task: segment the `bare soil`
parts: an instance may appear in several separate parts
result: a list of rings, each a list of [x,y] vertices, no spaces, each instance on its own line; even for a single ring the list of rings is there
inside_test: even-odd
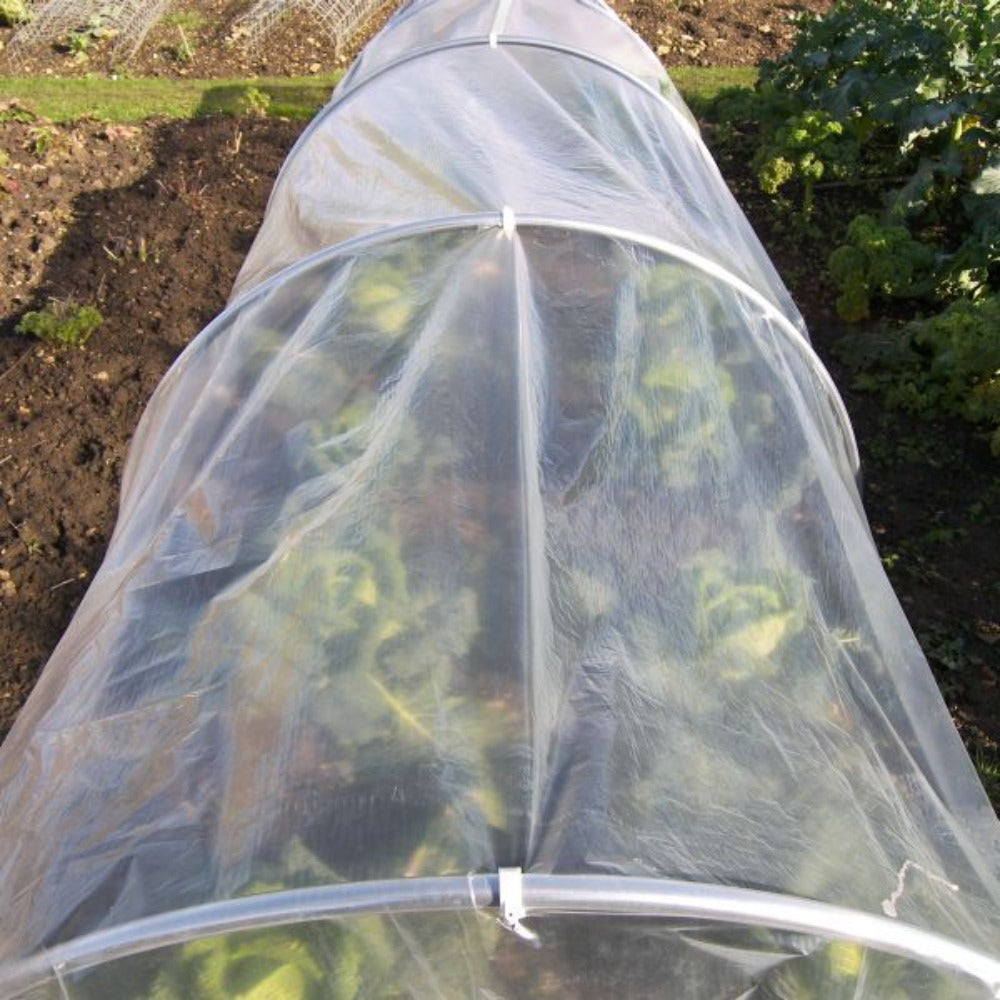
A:
[[[153,390],[178,353],[221,308],[259,224],[273,179],[302,125],[269,119],[214,117],[185,122],[152,121],[126,128],[89,121],[58,127],[3,104],[1,93],[0,240],[0,628],[7,644],[0,670],[0,735],[6,732],[78,605],[103,556],[114,523],[122,467],[135,424]],[[784,226],[748,176],[747,158],[734,154],[720,164],[805,313],[818,348],[841,386],[864,454],[868,511],[890,575],[974,756],[1000,765],[1000,551],[997,535],[1000,478],[983,442],[965,425],[914,423],[883,411],[876,399],[856,393],[830,349],[839,335],[816,249]],[[202,19],[184,21],[192,58],[177,57],[178,21],[161,23],[126,68],[117,64],[110,40],[98,41],[82,55],[54,46],[22,56],[16,71],[60,75],[119,72],[200,77],[320,72],[351,58],[307,23],[288,24],[270,40],[266,53],[248,53],[231,35],[239,1],[210,0],[173,9]],[[830,0],[614,0],[617,11],[637,29],[666,64],[740,65],[778,56],[792,40],[798,13],[828,9]],[[14,333],[20,317],[53,301],[96,304],[105,320],[84,348],[54,350]],[[12,31],[0,28],[0,43],[8,46]]]
[[[89,121],[62,129],[33,122],[0,124],[0,147],[8,151],[7,194],[0,193],[0,570],[0,626],[7,642],[0,680],[0,727],[5,732],[75,609],[102,558],[114,522],[123,461],[136,422],[160,378],[185,345],[221,309],[259,223],[273,178],[301,126],[267,119],[204,118],[190,122],[148,123],[138,128],[106,127]],[[43,308],[52,300],[96,305],[105,320],[84,348],[52,349],[13,332],[25,311]],[[39,127],[53,134],[43,156],[34,152]]]

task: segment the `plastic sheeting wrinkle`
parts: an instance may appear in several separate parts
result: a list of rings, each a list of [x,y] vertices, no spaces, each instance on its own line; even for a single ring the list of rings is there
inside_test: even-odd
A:
[[[479,906],[476,897],[473,879],[474,879],[475,873],[470,871],[466,873],[467,887],[471,905],[474,911],[479,911]]]

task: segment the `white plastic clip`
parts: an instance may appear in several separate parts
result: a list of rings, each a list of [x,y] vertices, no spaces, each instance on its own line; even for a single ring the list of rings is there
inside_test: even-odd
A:
[[[512,238],[516,229],[516,219],[513,209],[509,206],[504,206],[502,210],[502,229],[503,233],[508,239]]]
[[[499,36],[504,32],[510,11],[512,0],[498,0],[497,6],[492,24],[489,33],[489,44],[491,48],[496,49],[498,45]]]
[[[518,868],[500,868],[498,872],[499,878],[499,902],[501,914],[500,921],[503,926],[526,941],[537,942],[537,935],[520,923],[526,915],[523,901],[522,882],[522,870]]]
[[[66,986],[63,974],[66,966],[64,962],[59,962],[51,966],[59,991],[60,1000],[71,1000],[71,996],[69,991]]]

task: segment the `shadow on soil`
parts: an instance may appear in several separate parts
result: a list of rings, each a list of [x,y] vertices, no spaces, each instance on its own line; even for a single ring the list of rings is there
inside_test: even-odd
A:
[[[180,351],[222,307],[257,229],[275,175],[302,125],[269,119],[214,116],[187,122],[147,123],[134,133],[119,129],[110,141],[99,123],[81,123],[69,130],[85,144],[101,144],[102,157],[91,156],[83,173],[57,161],[22,172],[30,184],[75,186],[78,193],[60,209],[70,220],[56,246],[48,252],[41,285],[13,311],[0,317],[0,395],[4,416],[0,434],[0,630],[6,639],[6,655],[0,670],[0,733],[4,735],[72,616],[103,557],[116,515],[122,468],[131,436],[151,393]],[[13,333],[24,312],[42,310],[54,300],[96,306],[104,320],[84,348],[51,348]],[[29,198],[8,207],[10,231],[37,227]],[[150,165],[139,179],[113,187],[122,159],[128,164],[145,155]],[[25,252],[45,252],[47,248],[27,245]]]

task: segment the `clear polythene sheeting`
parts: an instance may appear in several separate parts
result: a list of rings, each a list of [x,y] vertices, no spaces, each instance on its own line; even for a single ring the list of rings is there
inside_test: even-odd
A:
[[[619,68],[676,101],[681,112],[687,113],[659,60],[642,40],[623,23],[606,4],[596,0],[417,0],[402,5],[383,30],[367,44],[345,78],[344,87],[349,88],[408,54],[464,40],[480,40],[497,46],[510,38],[527,39],[585,53]]]
[[[267,216],[234,286],[234,299],[280,269],[324,247],[388,226],[509,206],[519,215],[543,215],[617,227],[675,242],[725,267],[751,284],[797,324],[799,316],[755,235],[739,210],[685,112],[615,67],[535,43],[509,42],[492,48],[482,39],[414,57],[338,91],[289,156],[272,192]]]
[[[840,433],[809,350],[749,297],[675,257],[572,228],[507,224],[374,240],[320,256],[268,283],[204,332],[168,375],[137,432],[115,535],[105,564],[0,754],[0,947],[5,960],[153,913],[280,888],[522,867],[533,872],[645,875],[760,888],[886,916],[995,955],[998,924],[998,825],[880,567],[849,476],[834,458]],[[855,996],[888,996],[865,986],[865,963],[845,960]]]

